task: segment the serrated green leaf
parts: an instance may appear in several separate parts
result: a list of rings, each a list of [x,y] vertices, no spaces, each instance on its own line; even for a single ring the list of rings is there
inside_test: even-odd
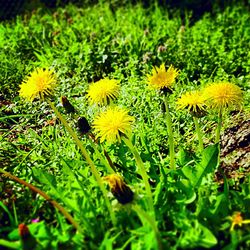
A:
[[[194,187],[198,187],[201,183],[202,182],[202,178],[208,174],[213,172],[216,168],[218,163],[218,155],[219,153],[218,144],[214,144],[216,145],[211,145],[209,146],[203,151],[202,158],[201,162],[199,163],[194,167],[187,166],[183,167],[182,171],[185,176],[189,179],[191,183]]]

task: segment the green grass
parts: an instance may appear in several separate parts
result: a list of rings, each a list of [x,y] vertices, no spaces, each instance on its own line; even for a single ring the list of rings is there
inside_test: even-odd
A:
[[[177,110],[176,101],[184,92],[202,87],[211,82],[223,80],[235,83],[244,91],[244,102],[242,110],[236,114],[237,119],[246,121],[249,116],[249,103],[250,97],[249,80],[250,70],[249,43],[250,39],[249,8],[237,3],[220,10],[217,6],[194,23],[190,12],[186,11],[185,17],[181,18],[180,11],[153,5],[144,9],[140,4],[111,7],[105,3],[82,8],[70,5],[52,10],[40,9],[0,24],[0,167],[43,190],[67,210],[82,228],[83,233],[77,233],[72,225],[47,201],[25,187],[1,175],[0,180],[0,246],[15,249],[22,249],[17,229],[19,223],[25,223],[38,242],[37,249],[157,249],[157,238],[153,229],[156,222],[163,249],[246,249],[250,247],[249,224],[229,232],[231,223],[228,217],[235,211],[241,211],[245,219],[250,219],[250,178],[246,173],[242,179],[232,178],[224,179],[224,183],[217,182],[214,177],[217,171],[218,147],[214,143],[217,120],[217,113],[209,109],[208,115],[200,119],[206,149],[200,154],[192,117],[184,111]],[[88,104],[86,94],[89,84],[104,77],[112,77],[121,80],[121,89],[117,104],[128,109],[130,114],[136,118],[133,127],[133,142],[138,150],[150,177],[157,220],[152,223],[142,182],[133,155],[124,143],[103,146],[115,164],[117,172],[121,174],[135,193],[134,205],[121,206],[110,193],[107,198],[111,201],[118,224],[113,226],[103,195],[90,171],[87,163],[69,134],[54,114],[48,104],[37,101],[26,103],[18,95],[19,86],[24,77],[37,67],[52,67],[57,75],[58,82],[53,101],[75,131],[77,131],[76,121],[64,112],[60,104],[60,97],[65,95],[77,109],[79,116],[85,116],[91,124],[100,108]],[[168,136],[162,99],[158,92],[148,90],[147,77],[154,65],[158,66],[163,63],[168,67],[172,64],[181,71],[169,101],[173,125],[177,170],[169,171]],[[91,156],[101,176],[105,176],[107,171],[88,138],[78,135]],[[224,116],[223,129],[232,126],[233,114],[229,112]],[[39,223],[30,223],[34,218],[39,218]]]

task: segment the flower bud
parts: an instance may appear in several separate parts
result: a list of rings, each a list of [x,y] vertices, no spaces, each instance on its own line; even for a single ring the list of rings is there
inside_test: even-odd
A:
[[[76,111],[74,107],[69,101],[66,96],[62,96],[61,99],[62,104],[67,114],[68,113],[75,113]]]
[[[133,198],[134,194],[132,190],[130,188],[124,181],[122,177],[116,174],[112,174],[103,178],[108,184],[114,197],[118,200],[118,202],[124,205],[125,204],[133,201]]]
[[[84,117],[80,117],[77,122],[77,124],[79,131],[83,134],[84,134],[88,133],[91,129],[91,128],[86,118]]]
[[[22,240],[28,239],[30,236],[31,235],[29,229],[26,225],[22,223],[22,225],[21,223],[18,227],[19,234]]]

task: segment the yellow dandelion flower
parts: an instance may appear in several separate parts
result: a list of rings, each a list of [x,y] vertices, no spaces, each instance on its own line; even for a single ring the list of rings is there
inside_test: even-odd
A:
[[[130,188],[124,181],[122,177],[116,174],[112,174],[105,177],[103,177],[103,180],[107,182],[110,188],[112,193],[119,203],[124,204],[131,202],[133,199],[133,192]]]
[[[230,231],[233,231],[235,226],[237,225],[241,227],[244,224],[250,224],[250,219],[244,220],[241,214],[241,212],[234,212],[234,214],[228,218],[232,221],[232,224],[230,228]]]
[[[106,105],[108,104],[110,100],[114,99],[118,96],[119,92],[119,81],[118,81],[114,79],[102,79],[94,83],[90,84],[87,96],[91,104],[95,104],[94,103],[98,104],[102,104]]]
[[[132,131],[131,126],[131,122],[133,122],[134,118],[129,115],[128,114],[127,110],[117,107],[112,107],[107,110],[99,115],[94,121],[93,124],[94,132],[99,138],[102,143],[105,139],[109,142],[115,142],[117,139],[120,143],[121,141],[121,136],[124,135],[129,135]]]
[[[167,71],[166,72],[165,65],[163,64],[159,67],[154,67],[152,71],[152,74],[147,76],[148,80],[148,84],[152,86],[153,88],[158,89],[162,89],[166,88],[167,89],[171,89],[175,80],[175,79],[179,74],[179,70],[174,68],[172,65],[169,67]]]
[[[193,114],[199,117],[203,112],[204,115],[205,107],[205,99],[201,92],[199,91],[191,91],[193,92],[188,92],[182,95],[177,101],[178,109],[182,109],[186,108]]]
[[[37,69],[36,69],[24,80],[20,86],[19,95],[27,100],[32,101],[37,97],[44,99],[47,96],[51,95],[51,93],[55,86],[56,82],[56,78],[52,70],[39,68]]]
[[[236,106],[240,106],[242,101],[242,92],[240,88],[234,84],[226,82],[217,82],[219,83],[214,83],[204,89],[204,95],[207,101],[208,105],[212,108],[219,109]]]

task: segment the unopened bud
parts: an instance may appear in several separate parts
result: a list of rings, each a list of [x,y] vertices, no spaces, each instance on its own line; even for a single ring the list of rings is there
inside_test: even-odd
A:
[[[83,134],[84,134],[88,133],[91,129],[91,128],[86,118],[84,117],[80,117],[77,122],[77,124],[79,131]]]
[[[22,225],[21,223],[18,227],[19,234],[21,238],[22,239],[24,240],[30,237],[30,233],[29,229],[26,225],[22,223]]]
[[[124,181],[122,177],[116,174],[112,174],[103,178],[108,184],[114,197],[118,200],[118,202],[124,205],[125,204],[133,201],[133,198],[134,194],[132,190],[130,188]]]
[[[61,99],[62,104],[64,108],[67,113],[75,113],[76,111],[74,107],[69,101],[66,96],[62,96]]]
[[[18,228],[19,235],[21,239],[21,244],[22,248],[20,249],[26,250],[37,249],[36,247],[38,246],[38,242],[37,242],[35,237],[30,233],[28,226],[22,223],[22,224],[19,225]]]

